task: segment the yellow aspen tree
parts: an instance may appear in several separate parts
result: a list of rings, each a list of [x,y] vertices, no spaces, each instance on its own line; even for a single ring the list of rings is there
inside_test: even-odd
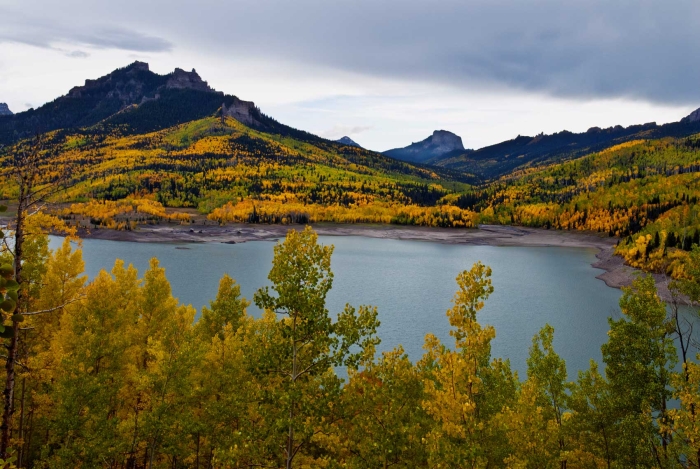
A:
[[[296,459],[301,459],[300,464],[318,464],[318,458],[312,453],[304,451],[335,415],[334,403],[338,401],[342,382],[335,372],[333,367],[357,367],[362,358],[373,355],[377,340],[375,334],[378,325],[376,308],[361,307],[357,310],[348,304],[334,322],[326,306],[326,297],[332,286],[333,275],[330,269],[332,247],[320,246],[317,234],[308,226],[302,233],[290,229],[284,242],[275,246],[273,264],[269,276],[272,286],[260,289],[255,296],[255,302],[261,308],[282,317],[277,323],[277,332],[267,346],[258,366],[276,379],[274,388],[269,388],[269,397],[275,406],[268,409],[271,414],[276,413],[280,451],[279,465],[291,469]]]
[[[124,394],[133,392],[128,385],[133,362],[131,356],[133,326],[138,318],[139,290],[136,270],[131,267],[125,269],[122,261],[117,261],[111,275],[103,271],[85,288],[85,299],[68,311],[62,322],[60,331],[52,337],[51,350],[59,359],[52,396],[54,407],[49,426],[48,453],[45,460],[52,467],[98,467],[104,464],[120,464],[129,453],[129,442],[121,438],[120,423],[129,411],[126,407],[131,400]]]
[[[41,446],[47,442],[45,436],[48,430],[46,423],[52,413],[55,403],[52,398],[53,383],[57,377],[56,373],[61,357],[54,354],[51,348],[51,341],[60,330],[64,316],[77,307],[76,302],[81,298],[86,278],[83,274],[84,266],[81,251],[71,249],[70,239],[66,238],[61,246],[51,253],[46,263],[46,271],[40,283],[39,296],[32,302],[35,314],[27,315],[26,320],[22,323],[25,329],[21,332],[24,336],[21,358],[22,366],[19,373],[17,438],[13,445],[17,450],[17,466],[29,466],[35,458],[40,456]]]
[[[455,351],[445,348],[433,334],[426,337],[426,352],[421,364],[426,370],[424,407],[435,423],[425,439],[429,453],[429,466],[437,468],[478,468],[500,463],[507,454],[504,435],[495,418],[501,408],[512,399],[515,388],[515,380],[507,362],[497,361],[490,363],[490,342],[496,335],[492,326],[482,327],[477,320],[477,313],[484,307],[484,302],[493,291],[491,280],[491,269],[477,262],[471,270],[462,272],[457,278],[458,290],[453,300],[453,306],[447,313],[452,329],[449,334],[455,339]]]
[[[343,418],[337,424],[339,436],[336,440],[348,467],[358,469],[387,468],[391,467],[402,468],[426,467],[427,456],[423,442],[427,429],[428,417],[421,404],[423,400],[423,378],[418,368],[411,363],[403,349],[399,348],[383,353],[376,363],[369,363],[362,371],[350,370],[350,379],[342,393]]]

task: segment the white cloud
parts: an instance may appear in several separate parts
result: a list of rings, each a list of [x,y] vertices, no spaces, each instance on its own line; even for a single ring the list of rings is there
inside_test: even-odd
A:
[[[350,136],[357,135],[372,129],[374,126],[356,126],[338,125],[334,125],[334,126],[326,130],[319,133],[320,136],[326,138],[334,140],[340,138],[344,136]]]

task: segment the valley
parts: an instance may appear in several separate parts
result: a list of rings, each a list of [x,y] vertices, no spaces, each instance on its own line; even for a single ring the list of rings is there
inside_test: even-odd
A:
[[[700,242],[700,223],[697,218],[700,189],[696,175],[700,169],[700,118],[697,111],[675,123],[590,129],[582,135],[568,132],[515,139],[476,150],[465,150],[460,137],[442,129],[423,141],[382,153],[364,149],[348,137],[333,142],[281,124],[263,113],[254,103],[214,90],[196,73],[177,69],[169,75],[154,74],[145,63],[137,62],[71,90],[68,94],[36,110],[0,116],[0,136],[4,141],[2,165],[8,169],[12,152],[41,152],[43,185],[70,173],[69,187],[54,198],[51,211],[81,231],[109,229],[133,233],[139,230],[150,233],[173,223],[186,226],[239,224],[288,225],[312,223],[363,224],[471,229],[484,224],[510,225],[590,232],[615,239],[617,253],[631,266],[676,277],[682,274],[684,260],[693,245]],[[16,189],[9,178],[0,186],[0,198],[13,199]],[[31,125],[46,128],[38,140],[26,139]]]

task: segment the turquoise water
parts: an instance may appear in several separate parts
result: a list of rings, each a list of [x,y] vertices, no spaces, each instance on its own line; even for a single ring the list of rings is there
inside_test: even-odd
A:
[[[506,247],[447,245],[437,243],[351,237],[320,237],[320,243],[336,245],[331,265],[335,276],[333,289],[328,298],[329,311],[337,313],[348,303],[357,306],[364,304],[377,306],[381,323],[379,335],[382,340],[379,350],[387,350],[401,344],[413,361],[421,358],[425,333],[431,332],[448,344],[452,344],[446,313],[456,288],[455,276],[479,260],[492,267],[494,292],[479,316],[480,323],[495,325],[497,333],[492,355],[510,359],[523,378],[532,337],[547,322],[555,328],[555,346],[567,363],[572,379],[579,369],[587,368],[590,358],[600,360],[600,345],[607,340],[608,316],[619,317],[618,301],[622,292],[608,287],[594,277],[602,272],[590,266],[595,259],[595,249],[542,247]],[[199,309],[215,297],[220,277],[226,272],[238,281],[245,297],[251,300],[256,289],[269,283],[266,277],[271,265],[274,242],[261,241],[238,244],[158,244],[122,242],[89,239],[82,242],[87,274],[92,278],[103,268],[110,269],[118,257],[133,265],[143,273],[151,257],[157,257],[165,268],[175,296]],[[52,237],[52,247],[57,247],[63,240]],[[257,316],[260,312],[253,304],[248,312]]]

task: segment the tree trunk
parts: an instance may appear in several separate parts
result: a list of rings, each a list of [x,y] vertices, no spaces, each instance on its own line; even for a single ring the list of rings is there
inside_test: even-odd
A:
[[[286,469],[292,469],[292,464],[294,456],[294,429],[293,425],[294,411],[294,401],[290,402],[288,435],[286,461]],[[291,387],[293,387],[297,378],[297,368],[296,325],[296,314],[293,318],[292,329],[292,366]]]
[[[8,357],[6,363],[6,381],[3,393],[4,397],[4,406],[2,420],[0,427],[0,458],[5,459],[8,457],[8,453],[10,442],[10,425],[14,407],[15,370],[15,366],[19,335],[18,333],[19,325],[18,321],[12,321],[13,332],[14,331],[8,347]],[[21,186],[16,219],[14,264],[15,272],[15,281],[21,285],[18,291],[17,309],[15,314],[20,313],[24,294],[22,286],[22,247],[24,240],[24,187]]]
[[[198,431],[197,436],[196,450],[195,465],[195,469],[199,469],[199,464],[200,444],[200,435]]]
[[[24,448],[25,414],[25,410],[26,378],[23,376],[21,389],[20,408],[19,438],[21,442],[18,453],[17,458],[17,467],[21,468],[23,464]]]

